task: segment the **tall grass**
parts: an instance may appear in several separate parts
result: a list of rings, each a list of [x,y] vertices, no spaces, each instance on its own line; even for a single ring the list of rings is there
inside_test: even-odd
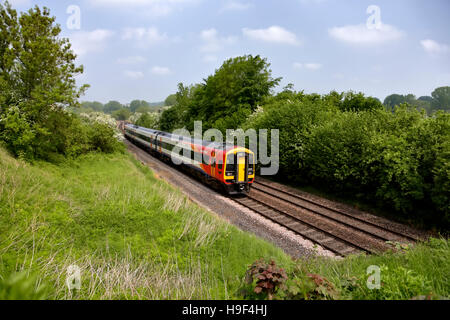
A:
[[[316,273],[326,277],[338,288],[342,299],[389,299],[402,300],[429,296],[433,298],[450,298],[450,248],[448,240],[442,239],[431,239],[427,242],[420,243],[397,252],[387,252],[383,254],[367,256],[363,255],[353,256],[340,260],[335,260],[318,257],[311,259],[298,261],[298,265],[302,273]],[[380,266],[381,289],[369,289],[366,284],[369,276],[366,269],[370,266]],[[349,284],[356,281],[353,285]]]
[[[280,263],[291,265],[290,259],[280,250],[256,237],[241,231],[189,201],[186,197],[163,181],[156,179],[152,172],[127,155],[120,154],[108,155],[92,154],[57,166],[47,163],[27,164],[12,158],[0,148],[0,283],[10,283],[16,272],[33,280],[33,286],[36,290],[46,285],[45,295],[38,296],[50,299],[227,299],[235,297],[247,266],[260,257],[274,258]],[[81,271],[81,289],[70,291],[66,284],[67,270],[70,265],[77,265]]]

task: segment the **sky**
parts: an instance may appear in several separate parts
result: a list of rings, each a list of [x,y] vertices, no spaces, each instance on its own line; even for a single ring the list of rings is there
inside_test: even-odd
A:
[[[273,77],[282,77],[278,91],[291,82],[297,90],[322,94],[334,91],[360,91],[383,100],[388,95],[394,93],[402,94],[413,93],[418,97],[430,94],[437,87],[450,85],[450,0],[398,0],[394,1],[374,0],[181,0],[76,0],[65,1],[10,0],[14,8],[24,11],[35,5],[48,7],[62,28],[61,36],[69,38],[77,55],[77,63],[84,65],[85,73],[76,77],[79,84],[91,84],[82,100],[106,102],[116,100],[125,103],[138,99],[152,102],[161,101],[177,90],[177,84],[181,82],[187,85],[201,82],[216,71],[227,58],[249,54],[262,56],[270,62]]]

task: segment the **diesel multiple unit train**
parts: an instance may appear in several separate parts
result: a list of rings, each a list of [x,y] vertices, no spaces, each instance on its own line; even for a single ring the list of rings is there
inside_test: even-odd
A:
[[[230,144],[198,140],[156,130],[145,128],[130,124],[125,124],[124,129],[125,137],[132,142],[139,145],[146,150],[167,160],[172,160],[177,159],[176,163],[193,172],[207,183],[223,190],[228,194],[244,194],[249,192],[255,177],[255,164],[254,153],[247,149]]]

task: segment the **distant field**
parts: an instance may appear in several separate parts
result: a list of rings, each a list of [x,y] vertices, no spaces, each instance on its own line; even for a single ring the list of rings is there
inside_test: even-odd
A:
[[[200,208],[166,183],[155,178],[151,172],[127,155],[116,154],[111,156],[92,154],[70,163],[60,166],[43,163],[31,166],[11,158],[4,150],[0,149],[0,272],[2,279],[8,279],[11,273],[22,270],[48,286],[42,297],[53,299],[79,298],[84,299],[226,299],[235,297],[248,265],[261,257],[273,258],[283,265],[289,265],[289,257],[272,245],[237,229]],[[65,285],[67,269],[71,264],[81,267],[81,290],[76,296],[72,296]],[[35,297],[29,292],[19,293],[18,296]]]

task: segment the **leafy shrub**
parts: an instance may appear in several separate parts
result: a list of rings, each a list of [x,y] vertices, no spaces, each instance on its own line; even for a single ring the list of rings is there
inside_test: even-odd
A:
[[[64,157],[75,157],[93,151],[98,151],[108,153],[123,150],[123,146],[118,140],[115,130],[108,124],[81,118],[74,114],[68,113],[60,109],[53,110],[46,118],[45,126],[33,123],[19,107],[9,107],[0,119],[0,139],[13,154],[27,160],[40,159],[56,162],[64,161]]]
[[[136,120],[135,124],[139,126],[147,128],[158,129],[159,127],[159,114],[155,113],[144,113]]]
[[[322,276],[317,274],[312,274],[308,273],[308,274],[302,276],[298,276],[288,280],[284,289],[279,292],[278,297],[288,300],[337,300],[339,297],[338,293],[334,286],[329,280]]]
[[[274,261],[268,263],[261,259],[251,265],[246,273],[245,280],[245,285],[241,293],[246,299],[261,299],[296,300],[319,300],[338,299],[338,293],[333,284],[326,278],[317,274],[301,272],[294,272],[289,279],[284,269],[277,267]]]
[[[256,297],[260,299],[266,299],[272,300],[277,291],[284,288],[284,284],[287,278],[285,270],[277,267],[274,261],[266,263],[262,258],[251,265],[247,271],[245,280],[246,284],[252,288],[252,293],[256,294]],[[247,293],[247,297],[253,295],[248,293]]]
[[[415,297],[422,296],[432,295],[431,284],[425,277],[403,267],[399,266],[393,269],[389,268],[385,265],[380,266],[381,274],[380,272],[381,278],[380,289],[369,289],[367,286],[368,275],[361,275],[358,283],[353,294],[353,299],[387,300],[398,300],[411,299]]]
[[[94,151],[100,151],[106,153],[114,153],[112,152],[123,150],[123,145],[118,143],[117,139],[115,139],[115,133],[113,129],[103,124],[95,123],[90,129],[90,135],[89,140],[91,147]]]
[[[325,191],[359,198],[377,203],[381,207],[391,208],[402,214],[404,219],[415,218],[427,224],[439,225],[443,230],[450,222],[450,199],[448,192],[450,181],[450,114],[441,112],[429,117],[424,113],[405,105],[398,107],[392,112],[376,107],[379,101],[373,103],[373,108],[361,108],[365,111],[343,111],[343,95],[331,92],[328,96],[308,95],[286,91],[266,101],[263,111],[259,110],[249,117],[245,129],[280,129],[280,164],[279,177],[296,184],[315,186]],[[362,96],[346,95],[357,101],[362,100]]]
[[[32,158],[33,148],[33,143],[36,137],[36,133],[32,125],[25,115],[21,113],[18,107],[15,106],[8,109],[0,118],[0,139],[4,141],[9,150],[12,151],[15,156],[19,156],[21,158],[28,159]]]

